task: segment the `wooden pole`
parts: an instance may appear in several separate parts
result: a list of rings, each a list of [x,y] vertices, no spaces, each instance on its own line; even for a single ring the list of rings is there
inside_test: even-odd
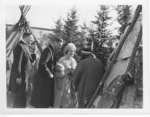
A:
[[[31,7],[30,6],[26,6],[25,8],[24,6],[24,11],[22,15],[23,15],[25,22],[26,20],[27,26],[32,34],[33,37],[35,41],[40,52],[41,53],[42,53],[42,49],[40,45],[37,40],[37,39],[32,30],[27,21],[25,17],[26,16],[28,11],[29,11]]]

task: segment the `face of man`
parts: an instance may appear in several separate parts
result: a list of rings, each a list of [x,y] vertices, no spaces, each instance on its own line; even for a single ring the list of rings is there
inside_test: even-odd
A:
[[[61,48],[63,45],[63,41],[60,41],[59,44]]]
[[[31,44],[33,41],[33,36],[31,35],[27,36],[23,39],[25,40],[27,44],[31,45]]]
[[[32,54],[33,52],[34,54],[36,47],[35,43],[32,43],[31,46],[30,50]]]
[[[85,48],[88,48],[88,43],[87,39],[84,39],[82,44],[83,44],[84,49]]]
[[[61,49],[63,45],[63,41],[58,41],[51,39],[49,39],[48,44],[49,46],[49,44],[53,46],[54,48]],[[46,43],[46,45],[47,45],[47,44]]]
[[[57,43],[57,47],[60,48],[62,48],[63,44],[64,44],[63,41],[58,41]]]
[[[31,35],[27,36],[24,38],[24,39],[27,44],[29,47],[29,51],[32,53],[34,53],[35,49],[35,43],[33,43],[34,39],[33,41],[33,36]]]

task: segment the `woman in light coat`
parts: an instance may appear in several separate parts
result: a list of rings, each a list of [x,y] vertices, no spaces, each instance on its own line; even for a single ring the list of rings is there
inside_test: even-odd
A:
[[[55,100],[54,107],[57,108],[66,108],[73,107],[74,105],[74,100],[72,96],[72,90],[71,86],[72,82],[72,74],[75,69],[76,69],[77,63],[75,59],[74,60],[74,55],[76,51],[76,47],[73,43],[69,43],[65,48],[64,52],[65,54],[64,56],[60,58],[56,66],[56,70],[55,83]]]

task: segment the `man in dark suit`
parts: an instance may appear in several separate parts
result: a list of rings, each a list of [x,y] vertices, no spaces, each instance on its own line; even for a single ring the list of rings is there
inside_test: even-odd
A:
[[[48,46],[45,48],[41,54],[40,60],[39,63],[37,73],[34,77],[33,86],[33,90],[31,98],[31,105],[36,108],[44,108],[53,107],[54,99],[54,69],[56,62],[56,51],[60,46],[61,48],[61,41],[59,39],[57,40],[50,39],[49,42]]]
[[[75,91],[77,91],[77,96],[78,100],[79,108],[85,108],[87,104],[91,98],[98,85],[101,80],[102,76],[104,72],[104,67],[102,62],[94,56],[92,54],[90,55],[86,58],[80,61],[74,74],[73,80]]]

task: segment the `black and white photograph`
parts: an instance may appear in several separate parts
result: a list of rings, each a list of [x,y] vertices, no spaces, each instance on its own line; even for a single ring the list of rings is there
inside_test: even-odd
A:
[[[148,77],[144,70],[145,63],[145,59],[143,56],[145,53],[145,43],[144,41],[147,37],[143,35],[145,30],[144,27],[146,25],[143,20],[145,15],[143,11],[144,7],[142,3],[130,4],[108,4],[92,0],[87,0],[91,2],[60,2],[56,0],[58,2],[50,2],[47,4],[6,4],[3,11],[5,15],[4,21],[5,43],[4,47],[5,59],[4,63],[6,67],[2,67],[6,71],[3,85],[5,85],[6,90],[4,90],[6,100],[5,104],[7,109],[58,109],[100,109],[144,109],[145,94],[144,95],[145,88],[144,82]]]
[[[61,8],[55,7],[58,11],[52,13],[59,18],[52,19],[52,26],[50,25],[51,11],[53,9],[48,6],[36,6],[28,5],[8,6],[6,22],[6,58],[7,94],[7,107],[10,108],[142,108],[143,104],[143,90],[142,49],[142,5],[106,5],[97,4],[97,7],[88,9],[88,11],[96,11],[87,15],[82,7],[74,6],[68,6],[72,9],[68,8],[67,12],[60,11]],[[41,23],[42,27],[37,25]],[[13,21],[17,23],[12,24]],[[78,11],[80,11],[80,16],[78,12]]]

